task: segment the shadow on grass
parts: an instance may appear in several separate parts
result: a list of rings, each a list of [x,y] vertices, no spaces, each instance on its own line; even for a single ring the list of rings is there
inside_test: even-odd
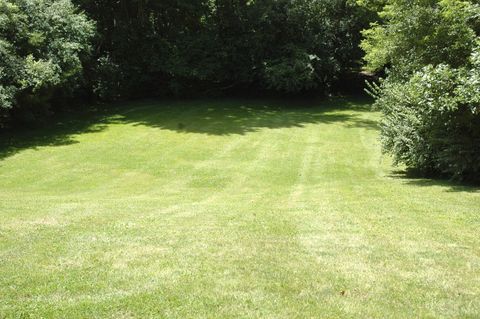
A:
[[[75,139],[75,135],[79,134],[100,132],[106,127],[109,122],[107,118],[89,112],[80,114],[64,116],[55,119],[48,127],[34,128],[0,132],[0,161],[5,158],[12,156],[21,151],[27,149],[35,150],[42,147],[49,146],[63,146],[78,143]]]
[[[213,135],[219,135],[244,134],[257,131],[261,129],[267,129],[303,127],[309,124],[325,123],[323,124],[340,123],[350,127],[377,129],[377,122],[361,118],[360,114],[349,112],[335,112],[341,110],[370,111],[369,104],[365,102],[350,102],[345,100],[325,101],[260,101],[256,100],[236,101],[227,101],[193,101],[171,102],[158,108],[155,103],[149,103],[124,110],[120,109],[117,113],[120,117],[116,120],[123,123],[130,123],[134,125],[142,125],[166,130]]]
[[[423,176],[414,170],[405,169],[407,170],[393,170],[389,176],[389,177],[403,180],[405,184],[423,187],[427,187],[436,186],[445,187],[448,192],[462,192],[475,193],[480,192],[480,186],[474,184],[462,183],[453,181],[446,178],[431,177]]]
[[[166,101],[147,101],[123,103],[112,106],[99,107],[80,114],[70,114],[58,118],[48,127],[19,131],[3,132],[0,138],[0,161],[25,149],[36,149],[47,146],[59,146],[77,143],[75,136],[79,134],[99,132],[103,130],[110,124],[124,124],[153,127],[164,130],[169,130],[186,133],[193,133],[215,135],[245,134],[265,129],[304,127],[305,125],[322,123],[327,124],[337,123],[346,127],[376,130],[378,127],[375,121],[362,118],[362,113],[371,111],[370,106],[370,101],[365,99],[338,99],[329,100],[200,100]]]

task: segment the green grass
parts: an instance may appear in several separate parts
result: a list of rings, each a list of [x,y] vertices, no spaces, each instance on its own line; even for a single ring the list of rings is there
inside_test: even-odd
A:
[[[392,166],[389,158],[381,155],[378,139],[377,114],[362,100],[337,100],[328,102],[224,101],[204,101],[144,102],[121,106],[101,116],[81,116],[13,138],[8,136],[2,137],[0,155],[0,317],[65,318],[233,318],[340,318],[480,317],[480,189],[441,181],[410,178]]]

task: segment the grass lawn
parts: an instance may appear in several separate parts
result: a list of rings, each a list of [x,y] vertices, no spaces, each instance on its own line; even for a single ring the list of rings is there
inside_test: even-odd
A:
[[[480,317],[480,189],[445,182],[407,177],[380,152],[377,122],[379,114],[371,111],[366,101],[352,99],[318,102],[282,102],[267,100],[203,100],[179,102],[141,102],[120,106],[102,116],[81,116],[16,137],[2,136],[0,145],[0,318],[20,317],[45,318],[253,318],[349,318]]]

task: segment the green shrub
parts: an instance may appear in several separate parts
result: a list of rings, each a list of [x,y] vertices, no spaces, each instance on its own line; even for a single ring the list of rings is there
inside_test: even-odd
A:
[[[265,62],[265,81],[268,87],[278,91],[289,92],[296,92],[313,88],[318,85],[317,79],[315,73],[314,62],[319,59],[314,55],[309,55],[304,52],[295,52],[292,56]]]
[[[381,135],[384,151],[393,154],[395,161],[406,165],[426,174],[442,174],[460,179],[480,180],[480,123],[478,106],[480,101],[480,80],[479,75],[480,61],[477,45],[480,32],[480,8],[478,0],[358,0],[357,2],[378,12],[379,20],[363,32],[364,38],[361,45],[365,52],[366,68],[371,71],[385,70],[388,77],[378,86],[374,85],[370,88],[376,98],[376,105],[384,114],[381,125]]]
[[[381,124],[381,133],[382,143],[385,151],[393,154],[396,163],[404,163],[409,167],[417,169],[426,174],[442,174],[463,180],[480,181],[480,55],[478,49],[471,57],[471,64],[467,67],[455,69],[447,65],[428,66],[417,72],[407,81],[402,83],[386,80],[379,86],[370,87],[377,99],[375,104],[384,114]]]

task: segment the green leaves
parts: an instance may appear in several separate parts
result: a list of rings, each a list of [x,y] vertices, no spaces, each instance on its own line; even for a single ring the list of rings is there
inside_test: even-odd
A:
[[[57,85],[61,83],[61,77],[60,79],[61,72],[60,67],[51,60],[35,60],[32,55],[28,55],[25,59],[24,66],[23,75],[20,81],[21,86],[20,89],[25,89],[30,88],[34,93],[40,89],[44,87],[51,87]]]
[[[314,63],[319,58],[314,55],[309,55],[304,52],[296,52],[292,57],[286,58],[281,58],[273,61],[265,62],[265,81],[269,87],[279,91],[289,92],[297,92],[299,91],[313,88],[317,86]]]
[[[98,43],[99,52],[97,58],[108,56],[111,62],[118,66],[113,77],[120,79],[119,90],[112,86],[112,90],[122,93],[123,97],[162,93],[187,94],[200,91],[212,91],[235,87],[252,87],[280,92],[298,92],[317,87],[324,91],[343,74],[359,68],[362,52],[358,47],[361,29],[366,27],[369,20],[366,10],[349,0],[267,0],[263,1],[229,0],[207,1],[173,0],[166,3],[155,1],[118,1],[111,4],[88,0],[78,1],[97,22],[99,34]],[[118,96],[116,92],[107,93],[108,85],[104,82],[101,96]],[[99,74],[106,70],[105,64],[94,64],[95,73]],[[93,79],[94,87],[98,84],[97,79]]]
[[[479,112],[480,98],[480,60],[478,51],[479,9],[477,1],[443,0],[385,0],[379,13],[380,21],[371,25],[370,29],[363,31],[364,39],[361,46],[365,53],[366,68],[373,71],[380,70],[389,67],[386,80],[382,81],[380,85],[372,84],[368,90],[376,99],[375,106],[383,112],[381,128],[381,137],[384,151],[393,154],[396,163],[402,163],[428,174],[443,174],[454,178],[480,181],[480,116]]]
[[[447,0],[410,1],[404,0],[388,0],[379,13],[381,19],[380,23],[372,24],[368,30],[363,31],[364,39],[361,46],[365,53],[366,68],[370,70],[378,70],[388,65],[395,67],[397,71],[406,74],[411,74],[425,65],[446,63],[453,66],[460,66],[464,64],[475,44],[475,24],[471,17],[475,17],[476,7],[471,1]]]
[[[0,0],[0,108],[21,108],[35,114],[35,108],[39,107],[43,110],[48,104],[52,90],[68,89],[73,84],[69,81],[75,77],[81,75],[82,67],[81,59],[88,54],[90,47],[90,41],[94,33],[94,24],[78,11],[69,0],[14,0],[10,1]],[[41,100],[42,106],[36,105]]]
[[[478,49],[472,56],[472,65],[457,69],[451,67],[445,64],[441,64],[435,67],[430,65],[415,73],[405,82],[385,80],[380,88],[375,105],[384,115],[381,124],[381,135],[383,146],[385,151],[393,154],[396,163],[403,163],[427,173],[440,173],[459,179],[480,180],[480,147],[480,115],[478,111],[478,107],[480,100],[480,68],[475,63]]]

